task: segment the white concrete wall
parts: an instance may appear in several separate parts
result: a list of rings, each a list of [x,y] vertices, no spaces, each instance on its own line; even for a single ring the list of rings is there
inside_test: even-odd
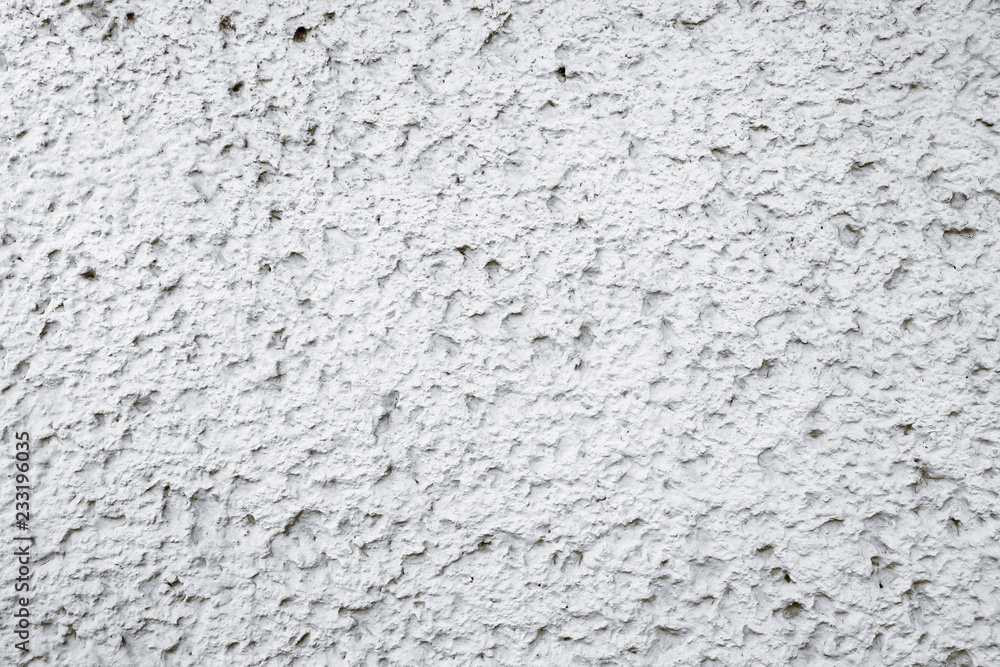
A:
[[[5,471],[17,430],[33,437],[32,529],[36,536],[31,665],[506,665],[897,665],[998,666],[1000,369],[997,221],[1000,214],[1000,5],[983,0],[627,1],[122,2],[26,1],[3,5],[0,42],[2,394]],[[13,556],[3,560],[4,664],[28,664],[11,637]],[[7,480],[3,544],[10,544],[13,492]]]

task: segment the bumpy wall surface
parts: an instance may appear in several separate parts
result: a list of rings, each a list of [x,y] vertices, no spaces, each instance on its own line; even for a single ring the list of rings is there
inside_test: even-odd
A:
[[[1000,214],[1000,4],[983,0],[628,1],[384,0],[361,2],[29,1],[4,3],[0,33],[2,208],[0,399],[3,435],[3,663],[41,665],[253,665],[1000,666],[1000,437],[998,225]],[[32,620],[30,654],[13,648],[14,433],[31,433]]]

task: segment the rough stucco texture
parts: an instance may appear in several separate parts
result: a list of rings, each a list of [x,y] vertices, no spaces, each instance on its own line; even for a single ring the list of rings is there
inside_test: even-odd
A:
[[[3,660],[36,665],[896,665],[998,666],[1000,595],[998,283],[1000,5],[982,1],[752,2],[329,2],[27,2],[2,9],[2,415],[6,458],[16,429],[33,435],[34,627],[31,661],[14,651],[6,619]],[[3,605],[9,620],[14,558],[6,557]]]

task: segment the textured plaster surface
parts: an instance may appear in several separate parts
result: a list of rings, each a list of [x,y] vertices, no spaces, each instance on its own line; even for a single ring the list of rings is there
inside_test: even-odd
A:
[[[718,665],[1000,666],[998,254],[1000,203],[1000,5],[982,0],[503,2],[101,2],[7,1],[0,17],[0,226],[0,410],[7,461],[16,429],[33,435],[35,559],[31,665]],[[4,557],[2,662],[27,662],[11,646],[12,558]]]

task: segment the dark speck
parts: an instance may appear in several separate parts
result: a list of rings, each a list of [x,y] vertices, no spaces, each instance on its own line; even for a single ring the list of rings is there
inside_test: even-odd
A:
[[[303,27],[300,27],[296,29],[293,37],[293,41],[298,42],[304,42],[308,34],[309,30]]]

